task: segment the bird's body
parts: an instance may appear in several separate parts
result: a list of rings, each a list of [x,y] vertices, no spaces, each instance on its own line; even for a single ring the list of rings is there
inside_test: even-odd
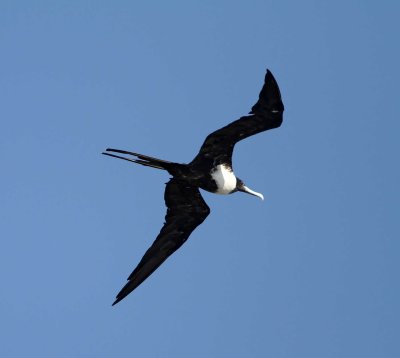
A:
[[[168,171],[172,177],[166,185],[164,198],[167,208],[167,212],[164,225],[153,244],[147,251],[133,272],[128,278],[128,282],[119,293],[113,305],[120,301],[137,287],[160,266],[163,262],[185,242],[195,228],[202,223],[211,211],[200,194],[199,188],[217,194],[230,194],[240,191],[263,198],[263,195],[250,189],[234,174],[232,166],[232,156],[234,145],[239,141],[257,133],[280,126],[282,122],[284,109],[279,88],[271,72],[267,71],[264,85],[260,93],[259,99],[248,116],[243,117],[208,135],[196,157],[188,164],[175,163],[137,153],[121,150],[108,148],[103,154],[151,167]],[[114,153],[132,155],[134,158],[123,157]]]
[[[219,164],[210,172],[211,176],[217,187],[215,194],[231,194],[235,190],[237,183],[237,178],[233,172],[232,168],[224,164]]]

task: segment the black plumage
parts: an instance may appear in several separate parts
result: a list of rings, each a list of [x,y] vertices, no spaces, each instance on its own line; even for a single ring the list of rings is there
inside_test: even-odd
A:
[[[211,212],[201,195],[198,188],[190,185],[185,181],[173,178],[166,184],[164,197],[167,208],[167,213],[165,217],[165,223],[155,241],[147,251],[135,269],[128,278],[129,281],[118,294],[116,300],[113,305],[121,300],[138,286],[150,275],[174,252],[186,241],[194,229],[202,223]]]
[[[190,164],[194,166],[204,165],[204,163],[209,163],[210,167],[220,164],[227,163],[232,167],[232,157],[234,146],[236,143],[255,134],[278,127],[282,124],[284,107],[282,102],[279,88],[276,81],[271,72],[267,70],[264,85],[259,95],[259,99],[253,107],[249,115],[244,116],[222,128],[215,131],[207,136],[197,155]]]
[[[108,148],[103,154],[147,166],[168,171],[172,177],[166,185],[164,198],[167,208],[167,212],[164,225],[156,239],[128,278],[128,282],[117,295],[114,305],[120,301],[137,287],[159,267],[162,263],[186,241],[194,229],[202,223],[209,214],[210,210],[199,192],[199,188],[215,193],[228,194],[240,191],[258,196],[263,199],[262,194],[252,191],[238,178],[233,174],[232,163],[232,155],[235,144],[239,141],[255,134],[271,129],[279,127],[282,123],[284,107],[278,85],[271,72],[267,70],[264,85],[260,93],[259,98],[249,114],[208,135],[195,158],[188,164],[175,163],[133,152]],[[126,154],[135,158],[128,158],[112,153]]]

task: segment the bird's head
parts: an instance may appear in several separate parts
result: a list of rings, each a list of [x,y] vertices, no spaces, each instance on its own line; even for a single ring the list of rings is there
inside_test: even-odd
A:
[[[260,193],[254,191],[247,187],[241,179],[237,178],[236,191],[239,191],[247,193],[258,197],[262,200],[264,200],[264,196]]]

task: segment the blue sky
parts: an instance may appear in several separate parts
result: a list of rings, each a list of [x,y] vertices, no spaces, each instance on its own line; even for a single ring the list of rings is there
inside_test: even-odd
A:
[[[393,1],[171,1],[0,1],[0,147],[1,173],[0,328],[2,357],[109,357],[130,355],[144,357],[400,357],[399,221],[399,101],[400,59],[398,14],[400,6]],[[99,155],[107,146],[131,150],[179,162],[190,162],[207,134],[248,112],[256,100],[268,67],[279,82],[286,110],[282,127],[247,139],[234,149],[235,173],[267,199],[263,202],[249,195],[220,196],[203,193],[213,212],[184,245],[153,276],[117,306],[111,307],[114,297],[161,228],[165,213],[162,197],[167,174]]]

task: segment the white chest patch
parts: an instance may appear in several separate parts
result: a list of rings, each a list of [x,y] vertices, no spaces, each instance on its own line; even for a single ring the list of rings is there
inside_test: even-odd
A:
[[[232,170],[224,165],[218,165],[213,172],[210,173],[212,177],[216,183],[218,188],[216,193],[221,194],[228,194],[230,193],[236,188],[237,180]]]

